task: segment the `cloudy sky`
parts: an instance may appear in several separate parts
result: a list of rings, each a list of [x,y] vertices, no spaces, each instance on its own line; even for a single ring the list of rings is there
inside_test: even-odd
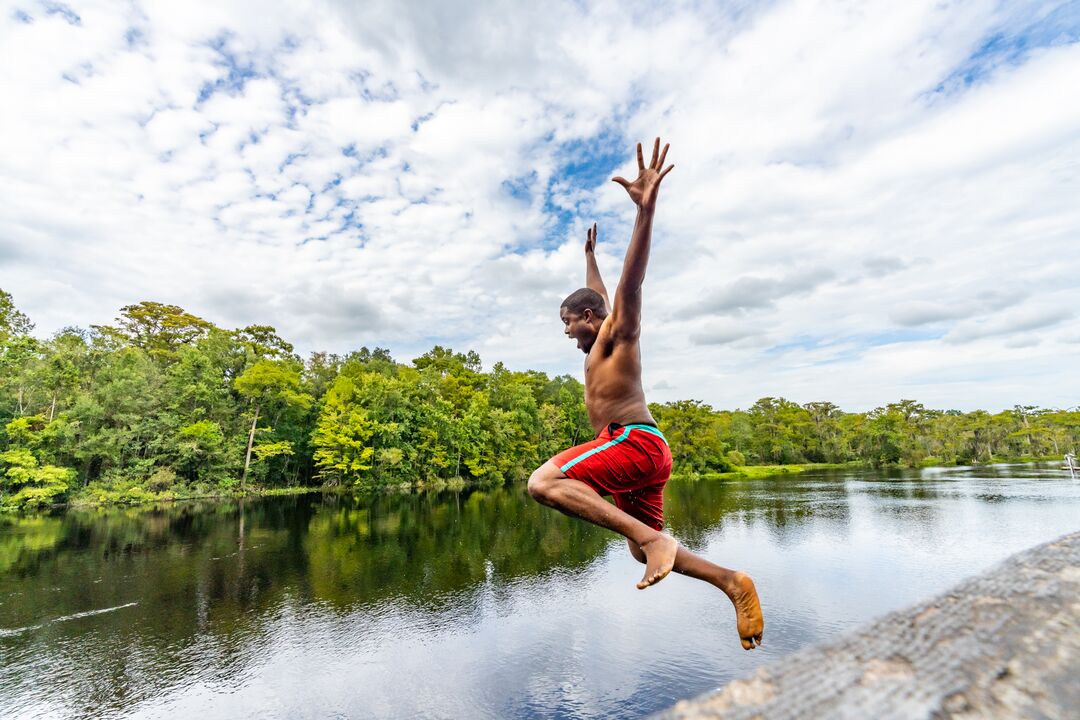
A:
[[[438,344],[479,351],[485,363],[581,375],[582,356],[564,336],[557,314],[560,298],[583,284],[585,227],[598,222],[600,267],[613,290],[635,213],[612,175],[634,173],[633,144],[662,134],[676,167],[661,190],[645,298],[643,350],[649,400],[695,398],[730,409],[769,394],[863,410],[904,397],[938,407],[1001,409],[1020,402],[1062,407],[1080,405],[1080,2],[809,1],[700,3],[548,2],[534,9],[517,2],[272,1],[156,2],[1,0],[0,5],[0,284],[46,336],[66,325],[107,324],[122,306],[145,299],[176,304],[224,327],[271,323],[302,352],[382,346],[404,361]]]

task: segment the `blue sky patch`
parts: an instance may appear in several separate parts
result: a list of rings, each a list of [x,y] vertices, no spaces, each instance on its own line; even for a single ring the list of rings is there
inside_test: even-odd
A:
[[[582,190],[590,190],[610,180],[616,168],[625,162],[632,150],[624,135],[613,124],[605,126],[597,135],[563,143],[553,152],[558,165],[546,190],[543,211],[552,221],[546,230],[543,246],[547,250],[559,245],[574,222],[577,208],[571,209],[554,204],[552,196],[556,184]]]
[[[908,342],[918,342],[939,339],[945,336],[946,331],[942,330],[914,329],[894,329],[866,335],[856,336],[851,339],[871,347]]]
[[[279,173],[283,172],[285,168],[292,164],[298,159],[306,157],[306,153],[290,153],[278,167],[278,171]]]
[[[515,178],[504,180],[501,185],[504,190],[512,197],[527,203],[532,203],[533,192],[536,187],[538,180],[538,175],[536,171],[532,171],[531,173]]]
[[[418,131],[420,126],[424,123],[430,120],[434,117],[435,113],[433,112],[429,112],[420,116],[413,121],[410,126],[414,133]]]
[[[140,28],[134,27],[130,27],[125,33],[124,35],[126,46],[130,49],[146,44],[146,36]]]
[[[207,130],[201,130],[198,134],[199,139],[201,144],[205,145],[207,139],[215,133],[216,133],[220,126],[219,123],[211,123],[212,127]]]
[[[287,116],[286,127],[297,129],[297,116],[303,117],[306,113],[306,109],[316,102],[305,94],[301,88],[272,73],[272,77],[279,82],[282,88],[282,98],[285,103]]]
[[[76,12],[66,5],[56,2],[46,0],[40,3],[47,14],[54,15],[59,15],[70,24],[78,26],[81,25],[81,18]]]
[[[767,356],[778,356],[794,351],[809,351],[826,349],[836,347],[836,355],[816,361],[815,365],[828,364],[858,359],[866,350],[875,347],[900,343],[917,342],[939,339],[945,335],[945,331],[918,329],[900,329],[867,334],[863,334],[838,337],[803,335],[796,336],[787,341],[767,348],[763,353]]]
[[[985,37],[967,59],[956,68],[932,90],[930,94],[949,94],[963,90],[989,77],[998,68],[1004,66],[1018,66],[1027,61],[1032,52],[1038,49],[1071,44],[1080,41],[1080,3],[1068,2],[1059,5],[1050,12],[1023,19],[1008,27],[999,27]]]
[[[831,342],[824,338],[807,335],[801,335],[792,338],[786,342],[772,346],[765,350],[765,355],[778,355],[783,354],[792,350],[812,350],[827,344],[831,344]]]
[[[251,61],[244,62],[228,48],[229,33],[223,33],[217,37],[211,40],[208,44],[218,55],[215,65],[224,70],[224,75],[213,82],[204,83],[198,94],[197,105],[201,104],[216,92],[225,91],[234,94],[242,93],[248,80],[259,77],[254,65]]]
[[[592,188],[609,180],[618,166],[625,162],[633,151],[624,135],[613,126],[608,126],[599,133],[589,138],[567,142],[560,146],[555,154],[560,164],[555,177],[582,188]]]

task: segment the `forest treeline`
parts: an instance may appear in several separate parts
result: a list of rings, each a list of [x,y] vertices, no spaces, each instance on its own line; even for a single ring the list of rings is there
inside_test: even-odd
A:
[[[385,349],[363,349],[344,355],[316,352],[302,360],[270,325],[226,330],[172,305],[144,302],[122,308],[114,325],[64,329],[46,341],[33,337],[31,320],[0,289],[0,507],[37,507],[70,500],[104,503],[317,485],[360,487],[496,484],[521,480],[553,453],[592,438],[580,382],[571,377],[512,371],[498,362],[486,373],[476,352],[460,353],[438,346],[408,363],[395,361]],[[846,413],[827,401],[800,405],[782,398],[763,398],[747,410],[719,411],[693,400],[649,406],[671,445],[677,475],[718,473],[743,465],[859,461],[878,466],[970,463],[1064,453],[1080,440],[1080,412],[1020,406],[998,413],[931,410],[907,399],[864,413]]]

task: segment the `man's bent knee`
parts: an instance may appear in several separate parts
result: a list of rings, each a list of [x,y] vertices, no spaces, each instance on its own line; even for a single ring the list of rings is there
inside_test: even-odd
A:
[[[547,491],[547,481],[542,477],[538,476],[539,471],[535,471],[528,480],[527,487],[528,492],[532,498],[539,501],[543,498]]]
[[[552,481],[549,473],[545,471],[545,465],[538,468],[532,473],[528,480],[527,489],[531,497],[542,502],[550,491]]]
[[[538,501],[544,503],[550,495],[556,484],[560,479],[565,477],[558,468],[551,463],[547,462],[535,470],[531,475],[528,481],[527,488],[530,495]]]

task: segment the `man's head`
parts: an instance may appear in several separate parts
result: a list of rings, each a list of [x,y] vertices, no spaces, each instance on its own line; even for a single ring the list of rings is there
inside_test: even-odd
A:
[[[588,288],[582,288],[570,294],[563,302],[560,308],[560,316],[564,324],[564,334],[577,341],[577,347],[587,354],[595,341],[601,325],[607,314],[606,304],[603,297],[597,292]]]

